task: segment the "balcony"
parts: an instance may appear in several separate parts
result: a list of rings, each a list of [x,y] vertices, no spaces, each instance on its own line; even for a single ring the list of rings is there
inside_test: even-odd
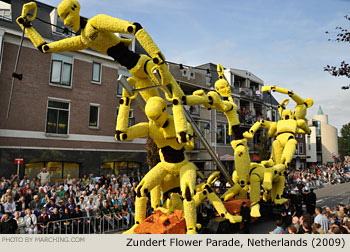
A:
[[[185,109],[192,115],[196,116],[200,116],[200,106],[192,106],[184,105]]]

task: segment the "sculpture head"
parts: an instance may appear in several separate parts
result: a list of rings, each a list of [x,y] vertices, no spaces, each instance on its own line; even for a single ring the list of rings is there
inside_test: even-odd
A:
[[[308,99],[305,99],[303,104],[296,105],[295,110],[295,115],[296,119],[305,119],[307,112],[307,108],[310,108],[313,104],[313,100],[310,98],[306,98]]]
[[[215,88],[216,92],[217,92],[223,97],[231,97],[231,89],[229,83],[223,78],[221,78],[215,82]]]
[[[63,0],[59,5],[57,9],[59,17],[64,20],[64,25],[70,27],[71,27],[74,32],[78,32],[80,28],[80,13],[79,15],[80,9],[80,5],[78,1],[74,0]]]
[[[151,97],[147,102],[145,107],[145,111],[146,115],[151,122],[158,126],[163,126],[167,119],[167,105],[165,101],[160,97]]]
[[[294,113],[289,109],[287,109],[283,111],[282,114],[282,120],[285,120],[294,119]]]

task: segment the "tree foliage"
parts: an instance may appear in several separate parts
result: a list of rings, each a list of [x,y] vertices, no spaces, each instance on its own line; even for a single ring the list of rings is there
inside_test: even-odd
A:
[[[259,158],[260,161],[267,160],[270,158],[270,152],[271,142],[268,136],[268,131],[265,129],[263,129],[260,134],[259,139],[260,144],[255,144],[255,147],[258,152]]]
[[[341,135],[338,139],[338,141],[339,153],[342,160],[344,160],[344,156],[350,156],[350,123],[349,123],[345,125],[344,124],[340,132],[341,134]]]
[[[332,75],[337,77],[342,76],[346,76],[344,77],[350,78],[350,65],[344,61],[342,61],[339,67],[327,65],[323,70],[328,72]],[[338,32],[336,36],[336,39],[328,39],[329,41],[344,42],[350,42],[350,32],[348,29],[338,26],[335,28]],[[342,89],[349,89],[350,87],[350,86],[343,86]],[[346,15],[346,17],[345,15],[346,20],[350,21],[350,17]],[[326,31],[326,35],[330,32]]]
[[[147,140],[146,144],[147,158],[147,164],[151,167],[153,167],[160,162],[159,150],[157,146],[153,140],[152,138],[148,137]]]

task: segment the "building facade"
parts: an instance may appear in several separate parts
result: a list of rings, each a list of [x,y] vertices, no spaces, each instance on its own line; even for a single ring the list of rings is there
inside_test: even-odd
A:
[[[333,163],[335,157],[338,157],[338,137],[337,128],[336,128],[328,123],[328,115],[324,114],[321,107],[319,107],[318,112],[312,119],[308,118],[308,124],[311,130],[311,135],[306,136],[306,143],[307,163],[314,164],[318,163],[321,164]]]
[[[145,138],[116,143],[114,136],[119,100],[122,94],[122,86],[117,82],[118,74],[129,75],[128,71],[109,57],[91,50],[86,50],[56,54],[43,54],[36,49],[26,36],[23,42],[17,72],[23,75],[22,81],[15,78],[11,95],[12,77],[22,33],[15,20],[21,13],[22,5],[28,1],[20,0],[0,1],[0,176],[8,176],[17,172],[17,167],[14,163],[14,158],[23,158],[25,163],[20,166],[20,175],[26,174],[33,178],[46,165],[53,178],[59,180],[69,175],[76,177],[91,173],[98,175],[109,173],[147,172],[149,168],[146,161]],[[254,122],[262,118],[278,121],[277,102],[269,93],[261,94],[259,90],[263,84],[262,80],[248,71],[236,69],[225,69],[225,75],[232,88],[232,94],[238,107],[242,127],[248,130]],[[228,125],[225,114],[198,106],[185,106],[199,126],[202,132],[228,170],[232,172],[234,168],[233,150],[230,144],[232,138],[228,134]],[[202,89],[206,92],[213,90],[215,82],[218,78],[215,64],[209,63],[194,67],[183,66],[180,64],[168,63],[168,67],[186,94],[192,94],[194,90]],[[63,27],[63,21],[57,16],[57,8],[37,1],[38,8],[37,17],[46,22],[42,22],[37,18],[32,24],[48,43],[74,35],[68,31],[68,35],[63,34],[63,29],[45,23],[50,23]],[[194,162],[201,171],[214,171],[215,165],[197,138],[194,150],[188,153],[190,160]],[[136,103],[132,105],[129,117],[129,126],[148,120]],[[257,158],[254,145],[259,143],[260,130],[249,144],[252,159]],[[139,53],[144,52],[132,36],[133,42],[130,48]]]

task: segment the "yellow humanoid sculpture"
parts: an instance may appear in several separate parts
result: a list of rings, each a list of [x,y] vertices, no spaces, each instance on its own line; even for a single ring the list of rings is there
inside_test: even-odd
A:
[[[187,229],[187,233],[196,233],[196,208],[206,197],[210,200],[218,212],[233,223],[241,221],[241,216],[233,216],[227,212],[219,197],[211,191],[209,185],[215,178],[209,179],[207,183],[195,187],[196,173],[196,168],[194,164],[188,161],[187,157],[182,150],[189,146],[176,140],[173,117],[166,112],[167,104],[161,97],[153,97],[148,100],[145,111],[150,123],[140,123],[129,128],[127,126],[128,116],[128,112],[131,102],[136,96],[129,97],[125,89],[123,95],[120,107],[123,112],[118,114],[116,133],[116,140],[129,140],[140,137],[149,136],[154,140],[160,150],[159,151],[161,162],[151,169],[142,180],[136,189],[137,195],[135,203],[135,225],[130,229],[128,233],[132,233],[135,228],[139,224],[145,219],[147,199],[146,196],[147,192],[151,192],[152,207],[157,208],[165,212],[172,212],[176,209],[183,209],[186,221]],[[160,191],[163,192],[163,199],[164,203],[163,207],[159,207],[159,200]],[[184,201],[181,201],[179,192],[181,190]],[[195,189],[199,191],[194,195]],[[186,142],[193,144],[193,141]],[[177,189],[180,185],[180,190]]]
[[[23,5],[22,13],[17,22],[27,35],[34,45],[43,53],[52,53],[81,50],[89,48],[110,56],[116,61],[127,68],[133,77],[129,78],[130,83],[138,89],[158,85],[169,85],[172,92],[171,96],[166,92],[167,97],[174,103],[173,111],[175,119],[177,137],[180,142],[186,142],[189,138],[187,131],[187,125],[181,101],[184,94],[166,66],[164,56],[148,34],[139,23],[132,23],[116,18],[101,14],[85,21],[80,16],[80,3],[76,0],[63,0],[57,8],[59,16],[64,20],[64,25],[71,27],[73,31],[77,32],[81,29],[81,34],[73,37],[67,38],[47,44],[40,34],[32,27],[31,21],[35,19],[37,8],[35,1]],[[117,37],[114,33],[132,33],[153,59],[143,54],[139,55],[127,49],[132,40]],[[158,90],[153,88],[139,92],[147,102],[150,97],[159,96]],[[154,73],[156,69],[159,74],[161,79],[159,82]],[[34,15],[30,18],[27,14],[34,9]]]
[[[145,219],[147,199],[146,194],[161,183],[167,176],[178,177],[181,191],[184,199],[183,205],[187,228],[187,233],[196,233],[196,211],[195,202],[193,198],[195,189],[196,173],[196,167],[193,163],[189,162],[183,149],[186,144],[177,142],[173,116],[167,113],[167,104],[161,97],[152,97],[146,102],[145,113],[149,120],[149,123],[140,123],[129,128],[121,128],[117,124],[116,131],[116,138],[118,141],[129,140],[141,137],[149,136],[154,140],[158,147],[161,161],[147,173],[136,189],[137,195],[135,203],[135,224],[130,231],[131,233],[139,223]],[[120,105],[130,109],[130,97],[123,97]],[[122,114],[118,114],[119,123],[122,119]],[[129,120],[125,115],[124,120]]]
[[[215,109],[225,114],[227,118],[229,125],[229,135],[235,134],[235,139],[242,139],[242,132],[239,126],[240,123],[237,112],[237,106],[234,102],[231,95],[231,89],[229,84],[224,76],[224,70],[221,64],[217,64],[217,68],[219,79],[215,83],[215,91],[211,91],[205,94],[203,90],[199,90],[195,91],[192,95],[185,96],[183,99],[183,103],[191,106],[198,105],[202,105],[208,109]],[[224,99],[222,101],[221,96]]]
[[[265,169],[263,165],[255,163],[251,163],[249,156],[249,151],[246,138],[241,140],[235,140],[231,142],[231,144],[234,150],[235,164],[236,170],[232,173],[232,178],[234,185],[220,197],[226,201],[234,197],[239,198],[245,198],[249,187],[249,196],[251,204],[250,205],[251,211],[250,215],[253,217],[260,217],[260,207],[259,203],[260,199],[260,187],[263,181]]]
[[[271,197],[275,204],[282,204],[287,200],[282,198],[282,195],[284,187],[284,174],[285,168],[287,168],[293,158],[296,148],[297,141],[295,139],[295,134],[301,132],[305,132],[309,134],[310,130],[303,119],[295,120],[293,112],[288,109],[283,111],[283,107],[288,104],[288,100],[284,100],[280,105],[278,110],[282,113],[281,118],[278,122],[270,122],[265,120],[261,120],[253,125],[250,129],[243,134],[247,139],[252,139],[255,132],[262,126],[269,129],[269,137],[275,137],[273,143],[271,157],[269,161],[262,162],[266,167],[264,178],[263,187],[265,191],[264,197],[265,201],[271,192]],[[273,167],[269,169],[267,166]]]
[[[295,110],[294,108],[294,113],[296,120],[305,119],[307,112],[307,108],[310,108],[313,104],[313,100],[310,98],[304,99],[299,96],[292,91],[286,89],[275,86],[263,86],[261,90],[262,92],[269,91],[278,92],[284,94],[288,94],[296,103]],[[306,127],[308,128],[307,124]]]

